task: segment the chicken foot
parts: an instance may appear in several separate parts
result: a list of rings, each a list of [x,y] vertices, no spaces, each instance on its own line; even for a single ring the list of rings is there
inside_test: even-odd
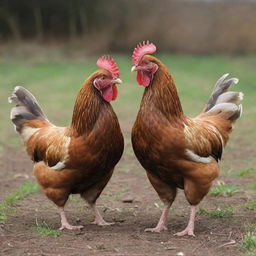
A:
[[[67,219],[65,214],[64,207],[60,207],[59,210],[60,208],[61,223],[61,227],[58,229],[61,230],[67,229],[70,230],[81,229],[84,227],[81,225],[77,226],[73,226],[68,223]]]
[[[167,225],[168,217],[169,213],[170,205],[165,205],[162,212],[161,216],[156,227],[154,228],[149,228],[145,229],[145,232],[154,232],[161,233],[159,232],[163,231],[167,230]]]
[[[195,205],[191,205],[190,216],[188,224],[186,228],[182,231],[175,234],[173,235],[180,236],[188,235],[191,236],[195,236],[194,233],[194,226],[196,211],[196,207]]]
[[[101,215],[95,203],[91,205],[91,207],[94,213],[95,218],[93,222],[91,223],[94,224],[101,226],[113,225],[115,223],[110,223],[105,221]]]

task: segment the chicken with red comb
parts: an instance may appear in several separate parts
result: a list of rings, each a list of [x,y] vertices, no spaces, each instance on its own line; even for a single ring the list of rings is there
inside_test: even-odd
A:
[[[110,87],[109,85],[109,81],[105,78],[107,77],[102,77],[94,80],[94,84],[97,89],[98,89],[105,100],[109,102],[116,99],[118,94],[118,90],[117,89],[116,84],[120,84],[122,82],[119,77],[120,77],[120,74],[119,69],[117,65],[114,60],[109,57],[111,56],[102,56],[102,57],[98,59],[97,64],[98,66],[109,73],[109,75],[113,80],[114,81]]]
[[[97,61],[97,65],[102,69],[96,71],[85,80],[77,96],[73,112],[71,124],[67,127],[58,127],[52,124],[46,117],[34,96],[27,90],[20,86],[16,86],[9,100],[17,105],[11,109],[11,118],[16,130],[23,140],[28,154],[34,163],[34,173],[38,182],[46,196],[59,207],[61,221],[61,225],[60,229],[78,229],[83,227],[70,225],[65,214],[64,207],[68,199],[70,194],[80,194],[82,198],[86,200],[93,210],[94,218],[93,224],[104,225],[110,225],[101,216],[96,206],[96,201],[112,176],[114,168],[120,159],[122,155],[124,147],[124,142],[117,117],[110,103],[117,98],[118,91],[116,85],[121,83],[119,70],[117,65],[113,59],[103,56]]]
[[[148,86],[150,83],[153,74],[157,71],[158,67],[154,63],[148,62],[147,69],[148,70],[144,70],[144,66],[140,65],[143,57],[147,54],[151,54],[155,52],[156,50],[156,46],[152,43],[147,42],[143,41],[143,43],[139,43],[134,50],[134,51],[132,55],[132,65],[133,63],[132,71],[137,71],[137,80],[138,84],[144,86]]]
[[[234,123],[240,116],[242,112],[242,106],[237,104],[243,97],[242,92],[234,92],[228,91],[229,87],[238,82],[238,78],[233,78],[227,79],[228,74],[223,75],[217,82],[204,110],[196,118],[190,118],[184,114],[173,79],[167,68],[160,60],[153,56],[149,55],[157,50],[153,43],[145,42],[136,46],[132,56],[132,71],[137,71],[137,82],[145,88],[139,111],[132,130],[132,143],[135,154],[143,167],[145,168],[149,180],[163,202],[164,206],[162,214],[156,227],[146,229],[146,231],[155,232],[160,232],[167,229],[168,217],[169,210],[176,196],[178,188],[183,189],[186,197],[191,207],[189,222],[186,228],[182,231],[177,233],[178,236],[189,235],[194,236],[194,225],[197,206],[208,192],[214,179],[218,176],[219,170],[218,162],[220,161],[224,147],[228,140]]]

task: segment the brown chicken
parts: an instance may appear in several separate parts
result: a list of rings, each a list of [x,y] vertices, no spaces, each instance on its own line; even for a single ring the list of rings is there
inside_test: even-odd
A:
[[[137,71],[137,82],[145,88],[138,115],[132,130],[132,143],[134,151],[141,164],[145,169],[149,180],[164,204],[164,208],[160,219],[156,227],[147,229],[144,231],[159,232],[167,229],[167,221],[169,210],[176,196],[177,188],[183,189],[186,197],[191,207],[191,211],[189,221],[187,227],[183,231],[175,234],[179,236],[186,235],[194,235],[194,223],[196,212],[196,207],[208,192],[214,179],[218,176],[219,170],[218,162],[221,158],[223,149],[227,142],[234,122],[240,117],[242,110],[241,106],[234,104],[243,98],[243,94],[238,92],[228,92],[229,87],[233,84],[238,82],[237,78],[226,79],[228,74],[223,75],[217,82],[210,98],[203,112],[194,118],[189,118],[183,113],[181,105],[174,82],[166,67],[161,61],[154,57],[146,54],[150,54],[155,52],[156,48],[154,44],[147,42],[136,46],[132,56],[132,71]]]
[[[118,67],[114,60],[103,56],[98,60],[97,64],[101,69],[93,73],[83,84],[79,92],[75,103],[71,125],[68,127],[58,127],[49,122],[33,95],[23,87],[17,86],[9,99],[9,103],[13,102],[17,105],[11,111],[11,119],[14,124],[16,130],[24,141],[27,152],[30,157],[34,162],[34,173],[38,182],[41,186],[43,191],[49,199],[53,201],[60,209],[61,223],[60,229],[78,229],[83,226],[73,226],[69,224],[66,218],[64,210],[65,203],[68,199],[70,194],[80,194],[88,203],[92,207],[95,217],[94,223],[100,225],[108,225],[101,216],[95,205],[97,199],[108,182],[112,175],[114,167],[120,159],[123,152],[124,142],[116,114],[114,112],[109,102],[116,99],[118,91],[116,85],[121,83],[119,71]]]

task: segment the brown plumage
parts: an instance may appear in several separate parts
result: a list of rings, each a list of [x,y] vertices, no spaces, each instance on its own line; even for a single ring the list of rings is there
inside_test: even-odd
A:
[[[108,182],[112,175],[114,167],[120,159],[123,152],[124,144],[123,138],[117,118],[109,102],[117,97],[117,91],[115,84],[122,82],[115,73],[115,77],[112,76],[111,70],[103,69],[95,72],[84,82],[78,94],[74,108],[72,121],[70,127],[57,127],[49,122],[32,94],[22,87],[16,87],[12,95],[9,99],[10,102],[15,102],[16,106],[11,110],[11,117],[16,129],[22,137],[29,156],[34,162],[34,173],[46,196],[56,204],[60,208],[61,220],[61,229],[72,229],[81,228],[81,226],[71,226],[67,221],[64,211],[65,204],[70,194],[79,193],[90,205],[94,211],[95,217],[94,223],[100,225],[105,225],[110,224],[103,220],[95,205],[97,199]],[[112,66],[117,65],[111,59]],[[111,61],[104,56],[103,60]],[[115,72],[119,71],[115,66]]]
[[[133,61],[134,66],[132,70],[138,72],[137,76],[137,80],[139,84],[145,87],[144,94],[141,103],[139,112],[132,130],[132,142],[134,151],[138,159],[147,172],[147,175],[154,188],[165,205],[162,215],[156,227],[151,229],[146,229],[146,231],[159,232],[167,229],[167,218],[170,207],[176,196],[177,188],[183,189],[186,197],[191,206],[191,214],[189,223],[187,227],[184,231],[177,233],[177,235],[194,235],[194,220],[196,207],[208,192],[214,179],[218,176],[219,170],[218,162],[221,158],[223,148],[226,144],[231,131],[233,122],[240,116],[241,107],[233,104],[242,98],[242,94],[226,92],[232,83],[236,83],[238,79],[233,79],[225,80],[226,75],[219,79],[206,107],[202,113],[193,119],[186,116],[183,112],[176,88],[173,80],[165,65],[155,57],[148,55],[144,55],[140,60]],[[137,47],[143,48],[144,44]]]

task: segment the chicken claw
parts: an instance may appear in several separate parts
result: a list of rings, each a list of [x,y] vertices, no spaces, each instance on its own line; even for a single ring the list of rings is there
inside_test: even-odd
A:
[[[161,217],[160,218],[156,227],[154,228],[148,228],[143,231],[148,232],[152,232],[161,233],[159,232],[164,231],[168,230],[167,226],[169,210],[170,209],[170,205],[168,204],[164,206]]]
[[[67,219],[65,214],[64,207],[60,207],[59,210],[60,210],[61,222],[61,228],[60,226],[59,230],[69,229],[67,230],[74,230],[81,229],[84,227],[80,225],[78,226],[73,226],[68,223]]]
[[[180,232],[175,233],[174,235],[177,236],[182,236],[186,235],[195,237],[194,230],[190,229],[191,228],[186,228],[186,229]]]
[[[164,225],[158,225],[154,228],[147,228],[143,231],[147,232],[151,232],[160,233],[160,232],[168,230],[166,226]]]
[[[115,224],[112,222],[107,222],[103,219],[99,220],[101,219],[96,219],[92,222],[91,223],[91,224],[95,224],[99,226],[109,226]]]
[[[95,224],[101,226],[107,226],[112,225],[115,223],[110,223],[105,221],[101,215],[98,209],[95,204],[92,204],[91,207],[95,216],[95,218],[93,222],[91,222],[91,224]]]
[[[63,223],[59,229],[60,230],[68,229],[69,230],[73,230],[82,229],[85,228],[81,225],[77,226],[73,226],[68,223],[63,224],[65,223]]]
[[[194,226],[196,211],[196,207],[195,205],[191,205],[191,209],[189,221],[187,227],[182,231],[175,234],[174,235],[178,236],[182,236],[186,235],[193,236],[195,237],[194,232]]]

